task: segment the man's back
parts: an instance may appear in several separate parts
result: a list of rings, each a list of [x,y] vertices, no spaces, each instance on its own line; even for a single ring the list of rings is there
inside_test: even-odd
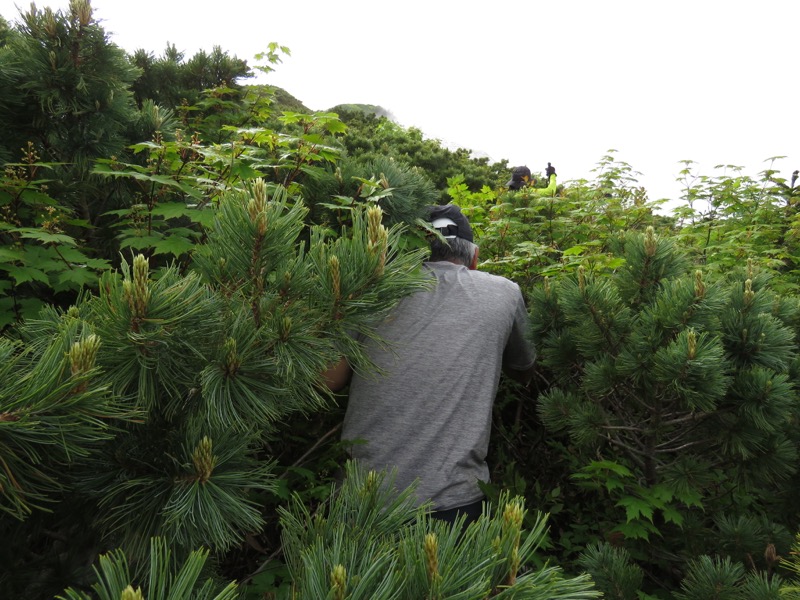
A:
[[[438,510],[461,506],[478,500],[483,496],[475,480],[488,481],[489,472],[485,461],[491,426],[492,407],[502,366],[522,371],[529,368],[535,359],[527,340],[527,315],[518,286],[509,280],[448,262],[425,263],[438,283],[430,290],[405,298],[387,320],[378,327],[377,334],[388,343],[388,348],[369,341],[366,350],[383,374],[352,377],[342,438],[349,440],[368,440],[353,447],[352,456],[371,468],[398,468],[397,486],[403,488],[419,477],[418,497],[421,501],[431,499]]]

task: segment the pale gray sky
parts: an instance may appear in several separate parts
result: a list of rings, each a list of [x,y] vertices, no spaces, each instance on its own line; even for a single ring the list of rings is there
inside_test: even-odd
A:
[[[652,199],[681,195],[676,179],[683,159],[695,160],[701,173],[712,175],[716,164],[738,165],[754,176],[767,167],[766,158],[784,155],[775,165],[785,179],[800,166],[800,138],[797,127],[798,72],[797,32],[800,27],[800,2],[793,0],[728,1],[716,0],[528,0],[461,1],[289,0],[135,0],[91,0],[96,13],[114,42],[130,52],[140,47],[159,55],[170,41],[189,57],[196,51],[217,45],[253,64],[253,56],[273,41],[289,47],[292,53],[267,80],[286,89],[312,110],[324,110],[340,103],[373,103],[389,109],[403,125],[418,127],[427,135],[542,172],[548,160],[557,167],[560,180],[592,177],[590,170],[611,147],[638,172]],[[15,4],[27,9],[29,1],[0,0],[0,14],[12,22],[19,16]],[[40,0],[37,7],[66,8],[69,0]]]

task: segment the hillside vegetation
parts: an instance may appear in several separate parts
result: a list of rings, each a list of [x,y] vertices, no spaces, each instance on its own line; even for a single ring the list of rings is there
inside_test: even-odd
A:
[[[11,598],[468,598],[773,599],[798,596],[798,497],[800,188],[771,168],[754,175],[734,169],[706,176],[685,163],[686,192],[672,216],[663,214],[612,149],[584,179],[513,191],[505,187],[511,166],[452,149],[394,122],[382,107],[351,104],[311,112],[287,90],[247,82],[254,71],[271,72],[290,49],[271,43],[253,66],[219,48],[187,57],[168,45],[160,57],[140,50],[129,56],[109,39],[86,0],[73,0],[64,12],[34,6],[0,22],[0,356],[0,561],[0,596]],[[426,256],[425,218],[430,204],[456,202],[470,218],[481,253],[480,269],[516,280],[526,296],[539,357],[533,383],[525,388],[503,379],[495,407],[487,513],[462,535],[414,508],[407,489],[388,494],[393,474],[367,472],[347,460],[338,438],[346,397],[325,392],[320,373],[343,354],[356,368],[371,368],[352,332],[370,333],[375,323],[423,285],[417,268]]]

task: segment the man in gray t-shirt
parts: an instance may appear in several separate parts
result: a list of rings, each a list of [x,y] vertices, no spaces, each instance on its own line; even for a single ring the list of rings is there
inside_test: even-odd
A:
[[[492,408],[502,370],[526,384],[530,378],[536,352],[528,340],[528,316],[519,286],[507,279],[475,270],[478,254],[467,219],[454,204],[432,208],[431,223],[446,239],[431,243],[431,258],[423,267],[437,284],[402,300],[390,316],[377,327],[377,336],[389,345],[367,341],[365,349],[382,374],[352,375],[342,438],[359,442],[352,445],[351,456],[370,469],[397,468],[396,484],[401,490],[418,478],[417,501],[433,500],[435,514],[448,518],[462,511],[478,516],[483,495],[477,482],[490,479],[486,460],[491,427]],[[345,361],[326,374],[332,390],[342,388],[351,372]]]

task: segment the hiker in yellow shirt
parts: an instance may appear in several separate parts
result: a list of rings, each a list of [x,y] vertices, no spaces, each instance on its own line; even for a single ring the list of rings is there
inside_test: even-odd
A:
[[[535,188],[536,180],[532,178],[530,169],[525,166],[515,167],[512,172],[512,177],[506,185],[510,191],[518,191],[524,188],[529,195],[542,196],[551,196],[555,195],[557,185],[555,168],[548,161],[545,173],[548,180],[548,185],[543,188]]]

